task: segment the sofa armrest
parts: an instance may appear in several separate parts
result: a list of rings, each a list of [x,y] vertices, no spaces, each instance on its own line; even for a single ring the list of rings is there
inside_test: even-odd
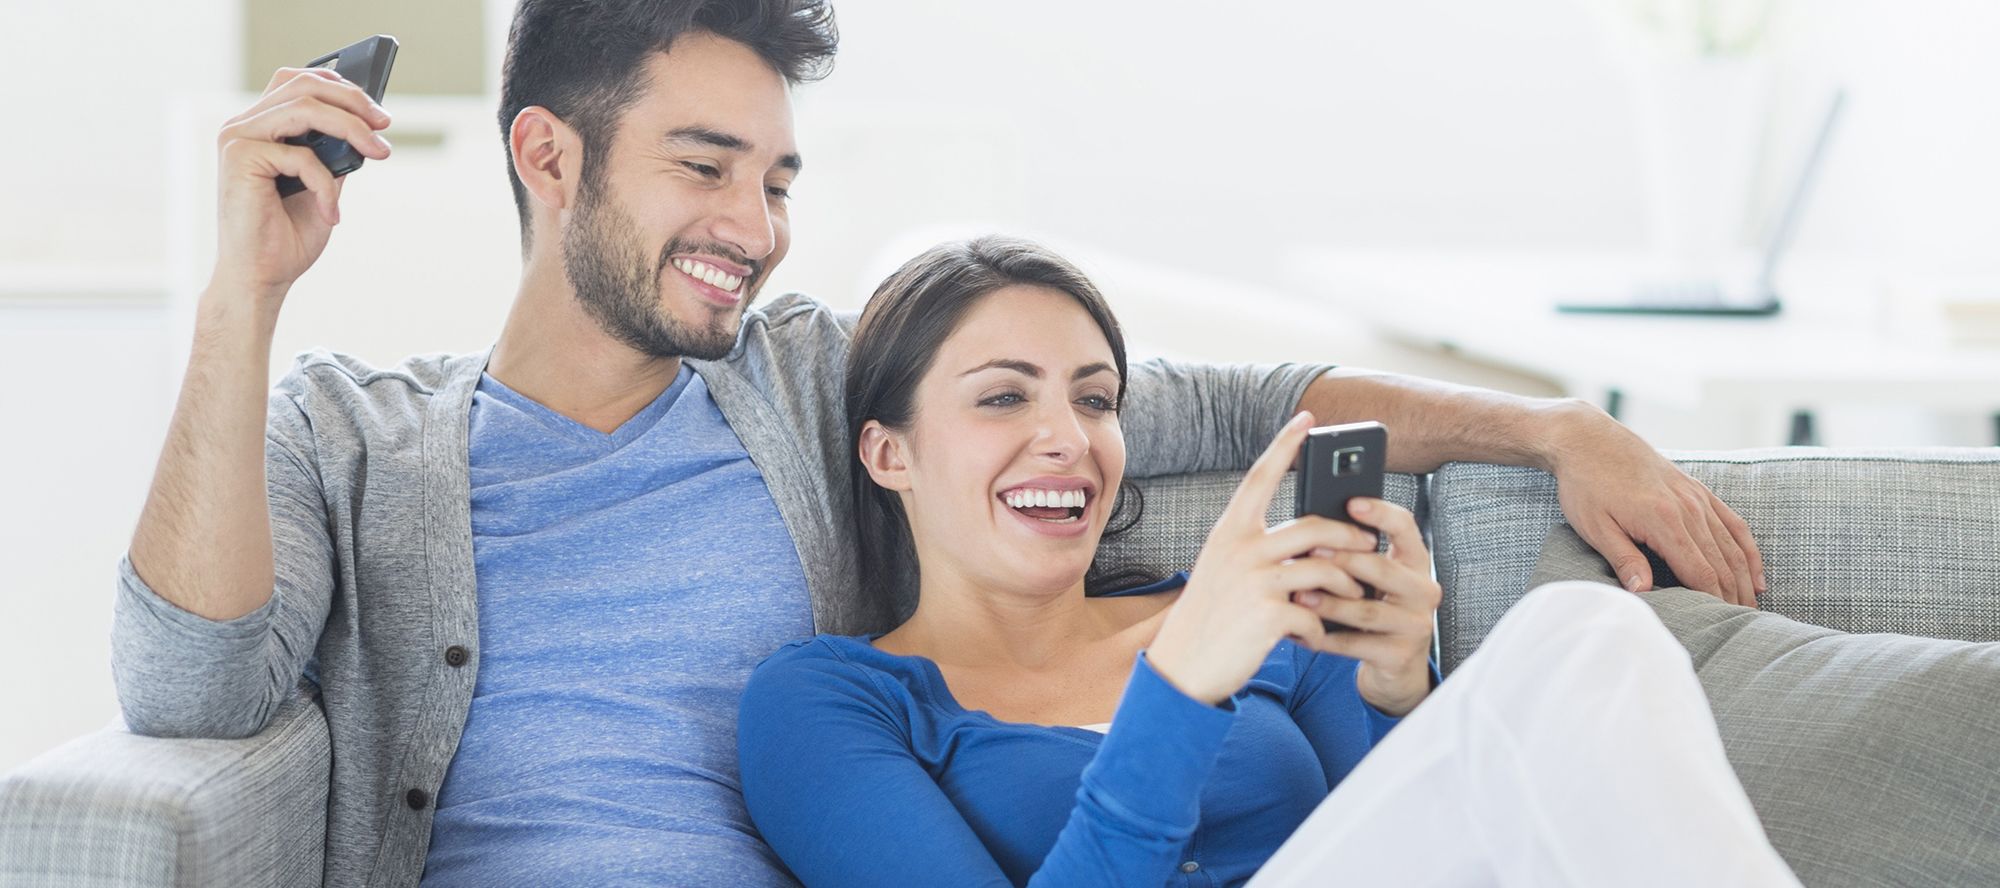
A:
[[[319,885],[321,881],[331,753],[324,715],[314,700],[300,693],[287,701],[262,733],[240,740],[161,739],[110,728],[76,739],[33,760],[0,780],[0,884],[83,886]]]
[[[1670,452],[1665,454],[1741,514],[1760,543],[1769,588],[1759,607],[1800,621],[1849,632],[1888,632],[1972,641],[2000,640],[2000,487],[2000,448],[1882,448],[1878,449],[1777,448],[1721,452]],[[1453,462],[1433,475],[1430,493],[1432,548],[1445,600],[1439,611],[1440,666],[1448,672],[1468,655],[1507,609],[1524,594],[1548,530],[1562,520],[1553,477],[1534,469]]]

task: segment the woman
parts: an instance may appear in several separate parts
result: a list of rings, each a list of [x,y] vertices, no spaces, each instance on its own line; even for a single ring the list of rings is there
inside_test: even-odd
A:
[[[884,594],[913,572],[919,596],[912,617],[880,637],[823,636],[780,649],[757,670],[744,694],[739,738],[744,792],[754,823],[788,866],[809,886],[1137,885],[1254,884],[1797,884],[1768,842],[1728,764],[1686,656],[1642,603],[1606,585],[1562,584],[1531,592],[1445,686],[1435,688],[1427,653],[1439,590],[1411,514],[1383,500],[1356,501],[1353,517],[1389,539],[1315,516],[1267,528],[1261,517],[1311,422],[1304,413],[1289,422],[1245,477],[1186,579],[1086,597],[1084,578],[1120,491],[1125,458],[1118,413],[1127,368],[1121,332],[1097,290],[1067,262],[1026,241],[987,238],[938,247],[909,262],[878,289],[855,331],[846,384],[865,572]]]

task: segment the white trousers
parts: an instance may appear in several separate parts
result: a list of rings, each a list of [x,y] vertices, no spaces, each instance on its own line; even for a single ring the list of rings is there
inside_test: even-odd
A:
[[[1727,759],[1712,714],[1687,654],[1648,607],[1626,591],[1599,583],[1565,582],[1538,587],[1510,610],[1475,652],[1329,795],[1248,884],[1253,888],[1304,886],[1798,886],[1795,876],[1771,845]]]

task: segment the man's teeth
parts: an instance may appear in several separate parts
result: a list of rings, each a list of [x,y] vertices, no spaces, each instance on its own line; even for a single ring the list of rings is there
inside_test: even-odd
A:
[[[733,292],[743,283],[743,278],[729,273],[708,264],[692,260],[677,258],[671,261],[674,267],[695,278],[725,291]]]
[[[1085,491],[1078,490],[1016,489],[1006,493],[1002,499],[1012,508],[1038,507],[1055,508],[1083,508],[1086,503]]]

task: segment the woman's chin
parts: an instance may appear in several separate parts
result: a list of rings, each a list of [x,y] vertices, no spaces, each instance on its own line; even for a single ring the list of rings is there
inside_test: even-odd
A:
[[[1079,545],[1073,548],[1066,546],[1054,552],[1050,546],[1042,545],[1016,548],[1000,559],[1012,567],[1007,572],[1009,585],[1015,585],[1025,591],[1067,592],[1082,584],[1095,555],[1094,546]]]

